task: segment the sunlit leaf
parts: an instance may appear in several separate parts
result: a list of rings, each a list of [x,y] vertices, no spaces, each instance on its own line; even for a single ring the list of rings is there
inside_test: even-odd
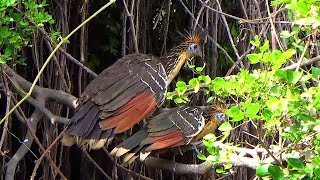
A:
[[[232,127],[230,123],[229,122],[225,122],[223,123],[219,126],[218,130],[223,131],[231,131],[232,129]]]
[[[201,160],[205,161],[206,160],[206,156],[202,154],[197,154],[197,157]]]
[[[262,177],[269,176],[270,174],[268,170],[268,169],[270,165],[271,164],[264,164],[260,166],[256,169],[256,175]]]
[[[282,180],[284,176],[284,174],[283,170],[281,170],[278,166],[272,165],[271,164],[268,168],[268,171],[275,180]]]
[[[299,169],[303,169],[305,167],[303,163],[298,159],[294,158],[289,158],[285,161],[287,161],[289,165],[295,168]]]

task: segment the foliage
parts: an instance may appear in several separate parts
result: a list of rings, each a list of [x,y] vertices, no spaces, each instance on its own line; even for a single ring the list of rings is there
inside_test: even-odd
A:
[[[300,159],[294,158],[285,159],[287,166],[283,161],[281,165],[267,164],[262,164],[256,170],[256,175],[263,177],[271,177],[274,179],[320,179],[320,120],[318,114],[320,107],[320,87],[318,87],[320,75],[320,68],[314,67],[306,71],[302,69],[292,70],[281,69],[293,59],[299,59],[308,58],[311,53],[308,49],[308,44],[302,40],[315,32],[319,32],[318,26],[320,25],[320,1],[314,0],[297,0],[293,1],[281,0],[276,0],[271,3],[275,5],[285,4],[290,13],[290,19],[296,24],[291,31],[281,31],[281,37],[285,39],[287,49],[283,51],[277,49],[270,50],[270,43],[268,39],[262,40],[256,35],[250,42],[255,48],[255,52],[246,56],[252,65],[257,64],[261,65],[262,69],[247,70],[243,69],[235,76],[224,78],[218,77],[212,80],[209,76],[201,75],[190,80],[188,86],[185,82],[177,81],[175,92],[170,92],[168,97],[178,103],[184,103],[188,101],[188,97],[185,93],[189,91],[199,92],[200,88],[208,94],[212,94],[208,102],[221,98],[231,100],[235,100],[236,105],[231,106],[225,113],[231,120],[222,124],[219,129],[222,133],[222,137],[218,138],[211,133],[202,139],[209,156],[199,153],[198,158],[206,161],[215,165],[223,158],[228,157],[229,151],[219,149],[214,143],[218,141],[222,142],[226,140],[232,130],[236,122],[251,122],[256,127],[258,132],[261,132],[260,127],[262,127],[266,130],[266,134],[259,134],[260,138],[263,139],[268,136],[281,136],[276,140],[288,143],[287,147],[280,147],[278,143],[273,145],[274,148],[283,149],[283,152],[299,151]],[[224,173],[232,167],[228,164],[216,170],[219,173]],[[304,144],[310,145],[305,148]],[[303,52],[305,48],[307,51]]]
[[[44,27],[44,23],[53,24],[54,22],[51,15],[48,14],[45,9],[46,4],[46,0],[44,0],[38,5],[35,0],[6,0],[4,1],[0,1],[0,11],[3,12],[0,16],[0,24],[1,22],[0,31],[0,63],[5,63],[9,62],[24,64],[24,59],[21,55],[21,49],[29,44],[30,39],[32,35],[36,29],[36,26],[40,27]],[[60,33],[55,32],[51,32],[51,37],[55,39]]]

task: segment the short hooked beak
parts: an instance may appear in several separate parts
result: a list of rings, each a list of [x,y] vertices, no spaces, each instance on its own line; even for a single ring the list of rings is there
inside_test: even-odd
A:
[[[201,50],[199,50],[195,52],[195,55],[200,57],[201,59],[203,56],[203,54]]]

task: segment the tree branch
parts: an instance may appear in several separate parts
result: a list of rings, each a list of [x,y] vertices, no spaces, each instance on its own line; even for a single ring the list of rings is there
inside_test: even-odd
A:
[[[267,157],[266,159],[262,160],[259,159],[258,153],[262,153],[266,154],[264,149],[260,148],[256,149],[252,149],[232,146],[226,145],[220,142],[215,142],[215,145],[221,149],[230,150],[234,151],[232,152],[229,157],[224,157],[219,159],[219,163],[213,165],[208,162],[204,162],[200,164],[185,164],[159,158],[151,157],[147,157],[143,163],[150,167],[157,168],[170,171],[179,174],[192,174],[199,175],[204,174],[216,166],[222,165],[227,163],[231,163],[234,166],[247,167],[253,169],[255,169],[259,167],[261,163],[268,163],[273,164],[278,163],[271,157]],[[282,154],[282,160],[289,158],[299,158],[299,152],[292,152],[288,154]],[[278,162],[280,159],[280,157],[275,156]],[[245,157],[245,155],[250,155],[253,157]]]
[[[317,56],[308,60],[306,60],[302,61],[301,65],[300,65],[301,67],[310,65],[316,62],[320,61],[320,55],[318,56]],[[281,69],[284,70],[294,70],[298,67],[300,63],[294,63],[294,64],[287,66]]]
[[[60,90],[55,90],[47,88],[44,88],[36,85],[32,94],[30,94],[34,97],[39,95],[40,96],[44,98],[46,98],[68,106],[74,109],[76,106],[77,98],[72,95]],[[0,66],[5,73],[20,86],[23,90],[27,92],[31,87],[32,84],[28,81],[23,78],[19,75],[7,65],[3,64]]]

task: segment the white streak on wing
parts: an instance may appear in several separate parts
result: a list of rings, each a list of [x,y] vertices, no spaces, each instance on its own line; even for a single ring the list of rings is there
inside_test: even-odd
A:
[[[147,72],[151,77],[154,82],[159,86],[162,91],[164,90],[164,86],[163,88],[160,84],[148,70]],[[151,86],[150,88],[152,88]]]
[[[157,70],[152,67],[149,63],[145,62],[145,64],[149,67],[155,72],[159,75],[165,85],[166,83],[167,75],[166,75],[164,67],[160,64],[156,64],[159,65],[161,69]],[[163,76],[161,75],[165,75],[165,77]]]
[[[150,87],[150,91],[151,90],[153,94],[156,94],[153,90],[150,85],[139,76],[141,81],[149,87]]]
[[[204,127],[205,123],[205,120],[203,116],[201,114],[200,117],[202,119],[198,119],[196,115],[197,111],[197,109],[195,108],[192,110],[190,111],[196,111],[196,113],[187,113],[189,112],[185,110],[190,109],[187,107],[182,110],[184,111],[188,114],[195,118],[198,123],[199,126],[196,128],[188,121],[178,112],[177,112],[180,117],[182,117],[182,119],[183,119],[191,126],[193,130],[196,130],[197,128],[197,131],[191,135],[185,137],[191,138],[189,137],[193,137],[200,133]]]

